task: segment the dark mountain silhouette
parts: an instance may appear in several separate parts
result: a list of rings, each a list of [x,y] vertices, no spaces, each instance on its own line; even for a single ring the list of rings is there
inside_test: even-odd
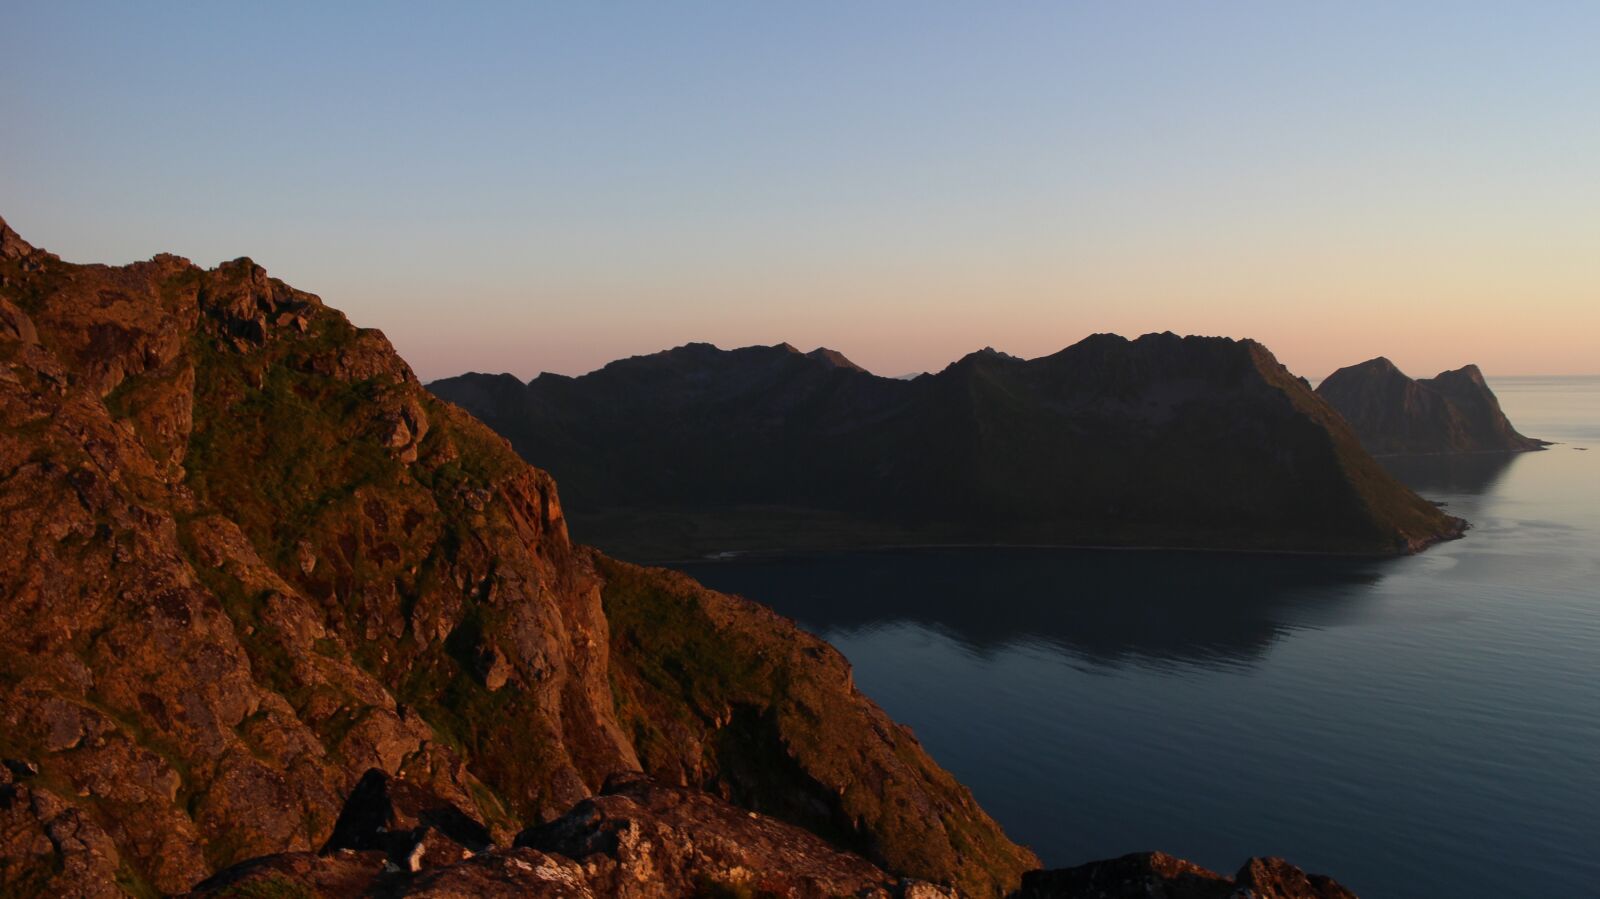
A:
[[[573,520],[580,534],[615,552],[644,558],[684,557],[724,550],[944,542],[1165,546],[1383,554],[1412,551],[1461,532],[1462,524],[1413,494],[1374,463],[1341,418],[1257,342],[1154,334],[1134,340],[1098,334],[1051,356],[1027,361],[985,348],[936,373],[906,382],[827,362],[784,346],[721,350],[704,343],[618,361],[580,378],[543,374],[525,385],[508,375],[469,374],[432,383],[435,394],[464,406],[507,438],[523,457],[556,473],[578,512]]]
[[[1426,379],[1411,379],[1388,359],[1380,357],[1335,371],[1317,387],[1317,392],[1346,418],[1366,448],[1374,455],[1527,451],[1541,449],[1548,443],[1519,434],[1508,420],[1477,366],[1469,365]]]

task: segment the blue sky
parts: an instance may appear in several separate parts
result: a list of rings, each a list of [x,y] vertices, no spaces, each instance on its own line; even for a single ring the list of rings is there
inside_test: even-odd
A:
[[[983,344],[1037,356],[1097,331],[1167,331],[1258,337],[1307,376],[1384,353],[1418,376],[1474,360],[1492,374],[1597,372],[1600,363],[1600,7],[1589,4],[942,4],[112,4],[47,3],[8,10],[0,45],[0,212],[27,238],[77,261],[128,261],[171,250],[207,266],[242,254],[387,333],[425,379],[469,370],[582,372],[614,358],[695,340],[832,346],[886,375],[935,367]]]

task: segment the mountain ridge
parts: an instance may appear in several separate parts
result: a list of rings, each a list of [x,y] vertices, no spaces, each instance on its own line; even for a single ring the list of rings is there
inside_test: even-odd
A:
[[[1462,525],[1413,495],[1367,456],[1342,418],[1255,342],[1168,334],[1094,335],[1048,356],[1025,360],[986,347],[912,381],[832,368],[774,347],[721,350],[704,343],[616,362],[578,378],[534,378],[517,390],[510,379],[472,374],[431,382],[428,389],[462,405],[508,438],[522,456],[557,472],[582,509],[578,524],[589,540],[635,558],[685,558],[713,552],[931,543],[1109,545],[1390,554],[1460,534]]]

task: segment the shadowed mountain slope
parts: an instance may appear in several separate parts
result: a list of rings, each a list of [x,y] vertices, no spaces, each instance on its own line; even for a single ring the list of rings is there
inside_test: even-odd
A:
[[[1411,379],[1386,358],[1380,357],[1335,371],[1317,387],[1317,393],[1331,404],[1350,424],[1365,447],[1376,455],[1490,452],[1512,452],[1542,449],[1548,443],[1519,434],[1509,421],[1476,365],[1444,372],[1430,379]]]
[[[1152,334],[1133,340],[1098,334],[1051,356],[1026,361],[990,349],[971,354],[936,374],[909,380],[884,378],[783,346],[721,350],[703,343],[618,361],[580,378],[544,374],[524,385],[508,375],[465,375],[431,383],[430,390],[463,406],[508,438],[523,457],[554,472],[582,512],[574,522],[581,535],[612,551],[641,558],[683,557],[725,550],[945,542],[1164,546],[1382,554],[1409,552],[1460,532],[1462,526],[1391,478],[1369,457],[1340,416],[1254,341]]]

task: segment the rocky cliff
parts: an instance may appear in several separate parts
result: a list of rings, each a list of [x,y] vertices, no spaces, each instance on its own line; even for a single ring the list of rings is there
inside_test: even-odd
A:
[[[419,787],[482,825],[493,845],[506,846],[521,827],[555,819],[597,792],[610,773],[639,770],[805,827],[884,870],[995,895],[1035,864],[903,730],[857,692],[837,652],[756,605],[706,591],[677,575],[622,565],[570,543],[556,485],[465,412],[428,394],[383,338],[242,258],[206,271],[172,255],[120,267],[68,264],[0,226],[0,756],[7,760],[0,800],[0,879],[11,893],[177,892],[242,859],[324,848],[356,783],[371,769]]]
[[[1365,447],[1375,455],[1492,452],[1513,452],[1542,449],[1548,443],[1521,435],[1510,423],[1477,366],[1469,365],[1426,379],[1411,379],[1388,359],[1380,357],[1335,371],[1317,387],[1317,393],[1329,402],[1351,425]]]
[[[583,510],[573,523],[581,537],[633,558],[679,558],[726,550],[913,543],[1113,544],[1380,554],[1408,552],[1461,532],[1462,524],[1413,494],[1374,462],[1339,415],[1256,342],[1153,334],[1134,340],[1099,334],[1051,356],[1028,361],[990,350],[970,354],[937,374],[906,380],[877,377],[822,351],[805,354],[787,345],[723,351],[704,343],[620,361],[580,378],[544,374],[524,385],[508,375],[467,375],[432,383],[430,390],[467,408],[509,439],[523,457],[552,471]]]

